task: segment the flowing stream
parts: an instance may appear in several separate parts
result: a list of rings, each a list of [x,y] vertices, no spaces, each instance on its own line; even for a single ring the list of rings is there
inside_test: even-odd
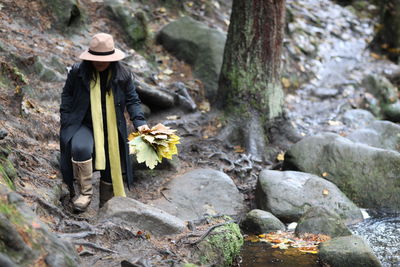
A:
[[[304,84],[294,93],[286,95],[286,103],[288,113],[297,129],[304,135],[313,135],[325,131],[339,133],[347,133],[352,130],[340,123],[334,123],[345,109],[353,106],[355,99],[364,93],[360,85],[363,78],[367,73],[389,73],[398,67],[391,63],[374,59],[370,54],[367,47],[373,36],[373,22],[368,18],[360,19],[346,8],[337,5],[330,1],[302,0],[297,1],[287,0],[291,12],[294,18],[288,28],[293,29],[292,36],[300,31],[303,35],[290,45],[318,54],[300,62],[311,75],[310,83]],[[381,214],[372,216],[360,223],[351,227],[353,233],[361,236],[367,240],[384,267],[400,267],[400,215]],[[267,243],[247,243],[244,246],[241,254],[242,258],[242,266],[321,266],[316,255],[303,254],[290,250],[283,251],[278,249],[272,249]],[[330,97],[320,97],[315,92],[321,89],[331,92],[336,89],[337,93]]]

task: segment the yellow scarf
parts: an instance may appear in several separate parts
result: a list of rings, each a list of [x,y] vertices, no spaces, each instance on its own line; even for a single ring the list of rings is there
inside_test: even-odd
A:
[[[109,93],[106,93],[106,119],[108,134],[108,145],[111,174],[114,196],[126,196],[123,183],[119,147],[118,130],[117,126],[116,113],[114,103],[114,98],[112,88]],[[101,98],[100,77],[97,71],[96,78],[96,83],[93,79],[90,84],[90,99],[93,130],[95,146],[95,169],[100,170],[105,170],[106,166],[106,158],[104,146],[104,137],[103,122]]]

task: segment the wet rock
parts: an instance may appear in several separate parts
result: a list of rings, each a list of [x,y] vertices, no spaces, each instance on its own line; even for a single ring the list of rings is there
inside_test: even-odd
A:
[[[182,82],[176,82],[170,85],[171,89],[176,93],[176,103],[181,106],[185,109],[191,112],[195,111],[197,107],[197,105],[189,94],[185,86]]]
[[[32,211],[25,203],[21,197],[17,197],[15,192],[11,191],[3,185],[0,185],[0,193],[1,199],[0,204],[2,208],[0,224],[0,239],[4,249],[0,258],[1,266],[32,266],[44,259],[47,265],[51,267],[62,266],[77,266],[79,263],[79,259],[73,247],[68,241],[57,238],[48,228]]]
[[[399,151],[400,149],[400,125],[387,121],[383,121],[377,120],[365,127],[354,131],[347,136],[347,138],[353,141],[365,144],[373,147],[392,150]]]
[[[348,224],[357,222],[363,219],[360,209],[353,203],[332,183],[324,179],[312,174],[292,171],[282,171],[263,170],[259,176],[256,189],[256,203],[258,208],[270,212],[283,221],[288,222],[298,221],[305,212],[312,207],[321,206],[334,211]]]
[[[219,171],[208,169],[197,169],[175,178],[165,186],[167,190],[162,191],[165,197],[152,202],[153,205],[183,220],[195,220],[203,218],[206,215],[235,215],[244,210],[244,201],[242,196],[236,187],[231,178],[224,173]]]
[[[144,11],[142,10],[135,4],[118,1],[106,1],[107,6],[110,8],[114,16],[126,33],[130,41],[131,46],[136,49],[142,48],[145,43],[147,39],[149,34],[148,25],[148,19]]]
[[[382,266],[380,262],[374,254],[372,250],[366,241],[360,237],[355,235],[353,236],[338,237],[326,242],[325,242],[320,245],[320,249],[319,256],[322,261],[330,266],[335,267],[346,267],[363,266],[378,267]]]
[[[312,42],[309,35],[303,32],[296,32],[292,34],[292,36],[293,40],[297,46],[304,54],[308,55],[312,55],[316,53],[317,49],[317,48]]]
[[[328,235],[332,237],[345,236],[353,234],[350,231],[343,222],[339,215],[334,212],[330,211],[323,207],[317,207],[312,207],[301,217],[295,230],[296,235],[300,235],[305,233],[322,234]]]
[[[317,97],[321,99],[325,99],[334,97],[338,95],[339,94],[339,90],[334,88],[317,88],[313,90],[313,94]]]
[[[387,209],[393,211],[399,211],[400,203],[400,153],[390,150],[384,150],[351,141],[338,135],[330,133],[325,133],[305,138],[291,147],[286,154],[283,168],[286,170],[290,169],[317,174],[324,174],[324,178],[334,183],[351,199],[362,207],[367,208]]]
[[[208,26],[189,17],[183,17],[169,24],[160,30],[157,36],[157,41],[178,58],[185,61],[193,66],[193,70],[194,76],[201,80],[206,91],[206,95],[209,100],[215,100],[217,94],[219,74],[222,64],[224,47],[226,40],[226,34],[217,30],[208,27]]]
[[[263,233],[268,233],[273,231],[282,230],[286,229],[285,225],[277,218],[269,212],[257,209],[255,209],[247,213],[245,219],[241,223],[241,228],[245,230],[250,233],[258,234]]]
[[[136,81],[136,90],[138,93],[142,101],[151,107],[153,107],[161,109],[165,109],[173,107],[175,103],[174,95],[171,93],[157,89],[151,86],[137,80]]]
[[[130,198],[122,197],[114,197],[101,208],[98,220],[101,222],[110,220],[115,223],[119,223],[133,227],[138,230],[149,232],[154,235],[159,236],[177,234],[183,232],[186,227],[184,222],[176,217],[166,212],[140,202]]]
[[[375,120],[375,119],[374,115],[370,112],[366,110],[360,109],[353,109],[347,111],[342,115],[341,120],[343,123],[352,128],[360,128],[365,126],[369,124],[373,121]]]
[[[198,249],[199,250],[195,252],[199,258],[198,262],[203,266],[231,266],[234,260],[239,253],[242,246],[244,242],[240,230],[239,226],[235,223],[231,222],[223,225],[212,230],[210,234],[202,241],[197,245]],[[225,220],[228,221],[229,217]]]
[[[384,118],[394,122],[400,122],[400,103],[398,100],[397,102],[389,104],[383,106],[383,112]]]

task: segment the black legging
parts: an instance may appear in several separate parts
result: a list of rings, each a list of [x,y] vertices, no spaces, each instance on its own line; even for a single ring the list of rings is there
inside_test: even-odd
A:
[[[91,159],[93,154],[94,146],[94,142],[93,133],[92,129],[85,125],[81,125],[80,127],[74,135],[71,140],[71,149],[72,159],[75,161],[85,161]],[[112,182],[111,177],[110,169],[109,167],[110,165],[108,153],[108,149],[107,136],[105,136],[105,145],[106,165],[106,169],[100,171],[101,175],[101,180],[111,183]]]

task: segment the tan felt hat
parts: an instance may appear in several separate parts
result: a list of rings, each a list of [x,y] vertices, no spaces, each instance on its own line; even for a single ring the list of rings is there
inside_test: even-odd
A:
[[[93,36],[90,42],[89,49],[82,53],[79,58],[83,60],[95,61],[106,62],[110,62],[122,60],[125,56],[125,53],[115,47],[113,38],[111,35],[104,33],[99,33]]]

